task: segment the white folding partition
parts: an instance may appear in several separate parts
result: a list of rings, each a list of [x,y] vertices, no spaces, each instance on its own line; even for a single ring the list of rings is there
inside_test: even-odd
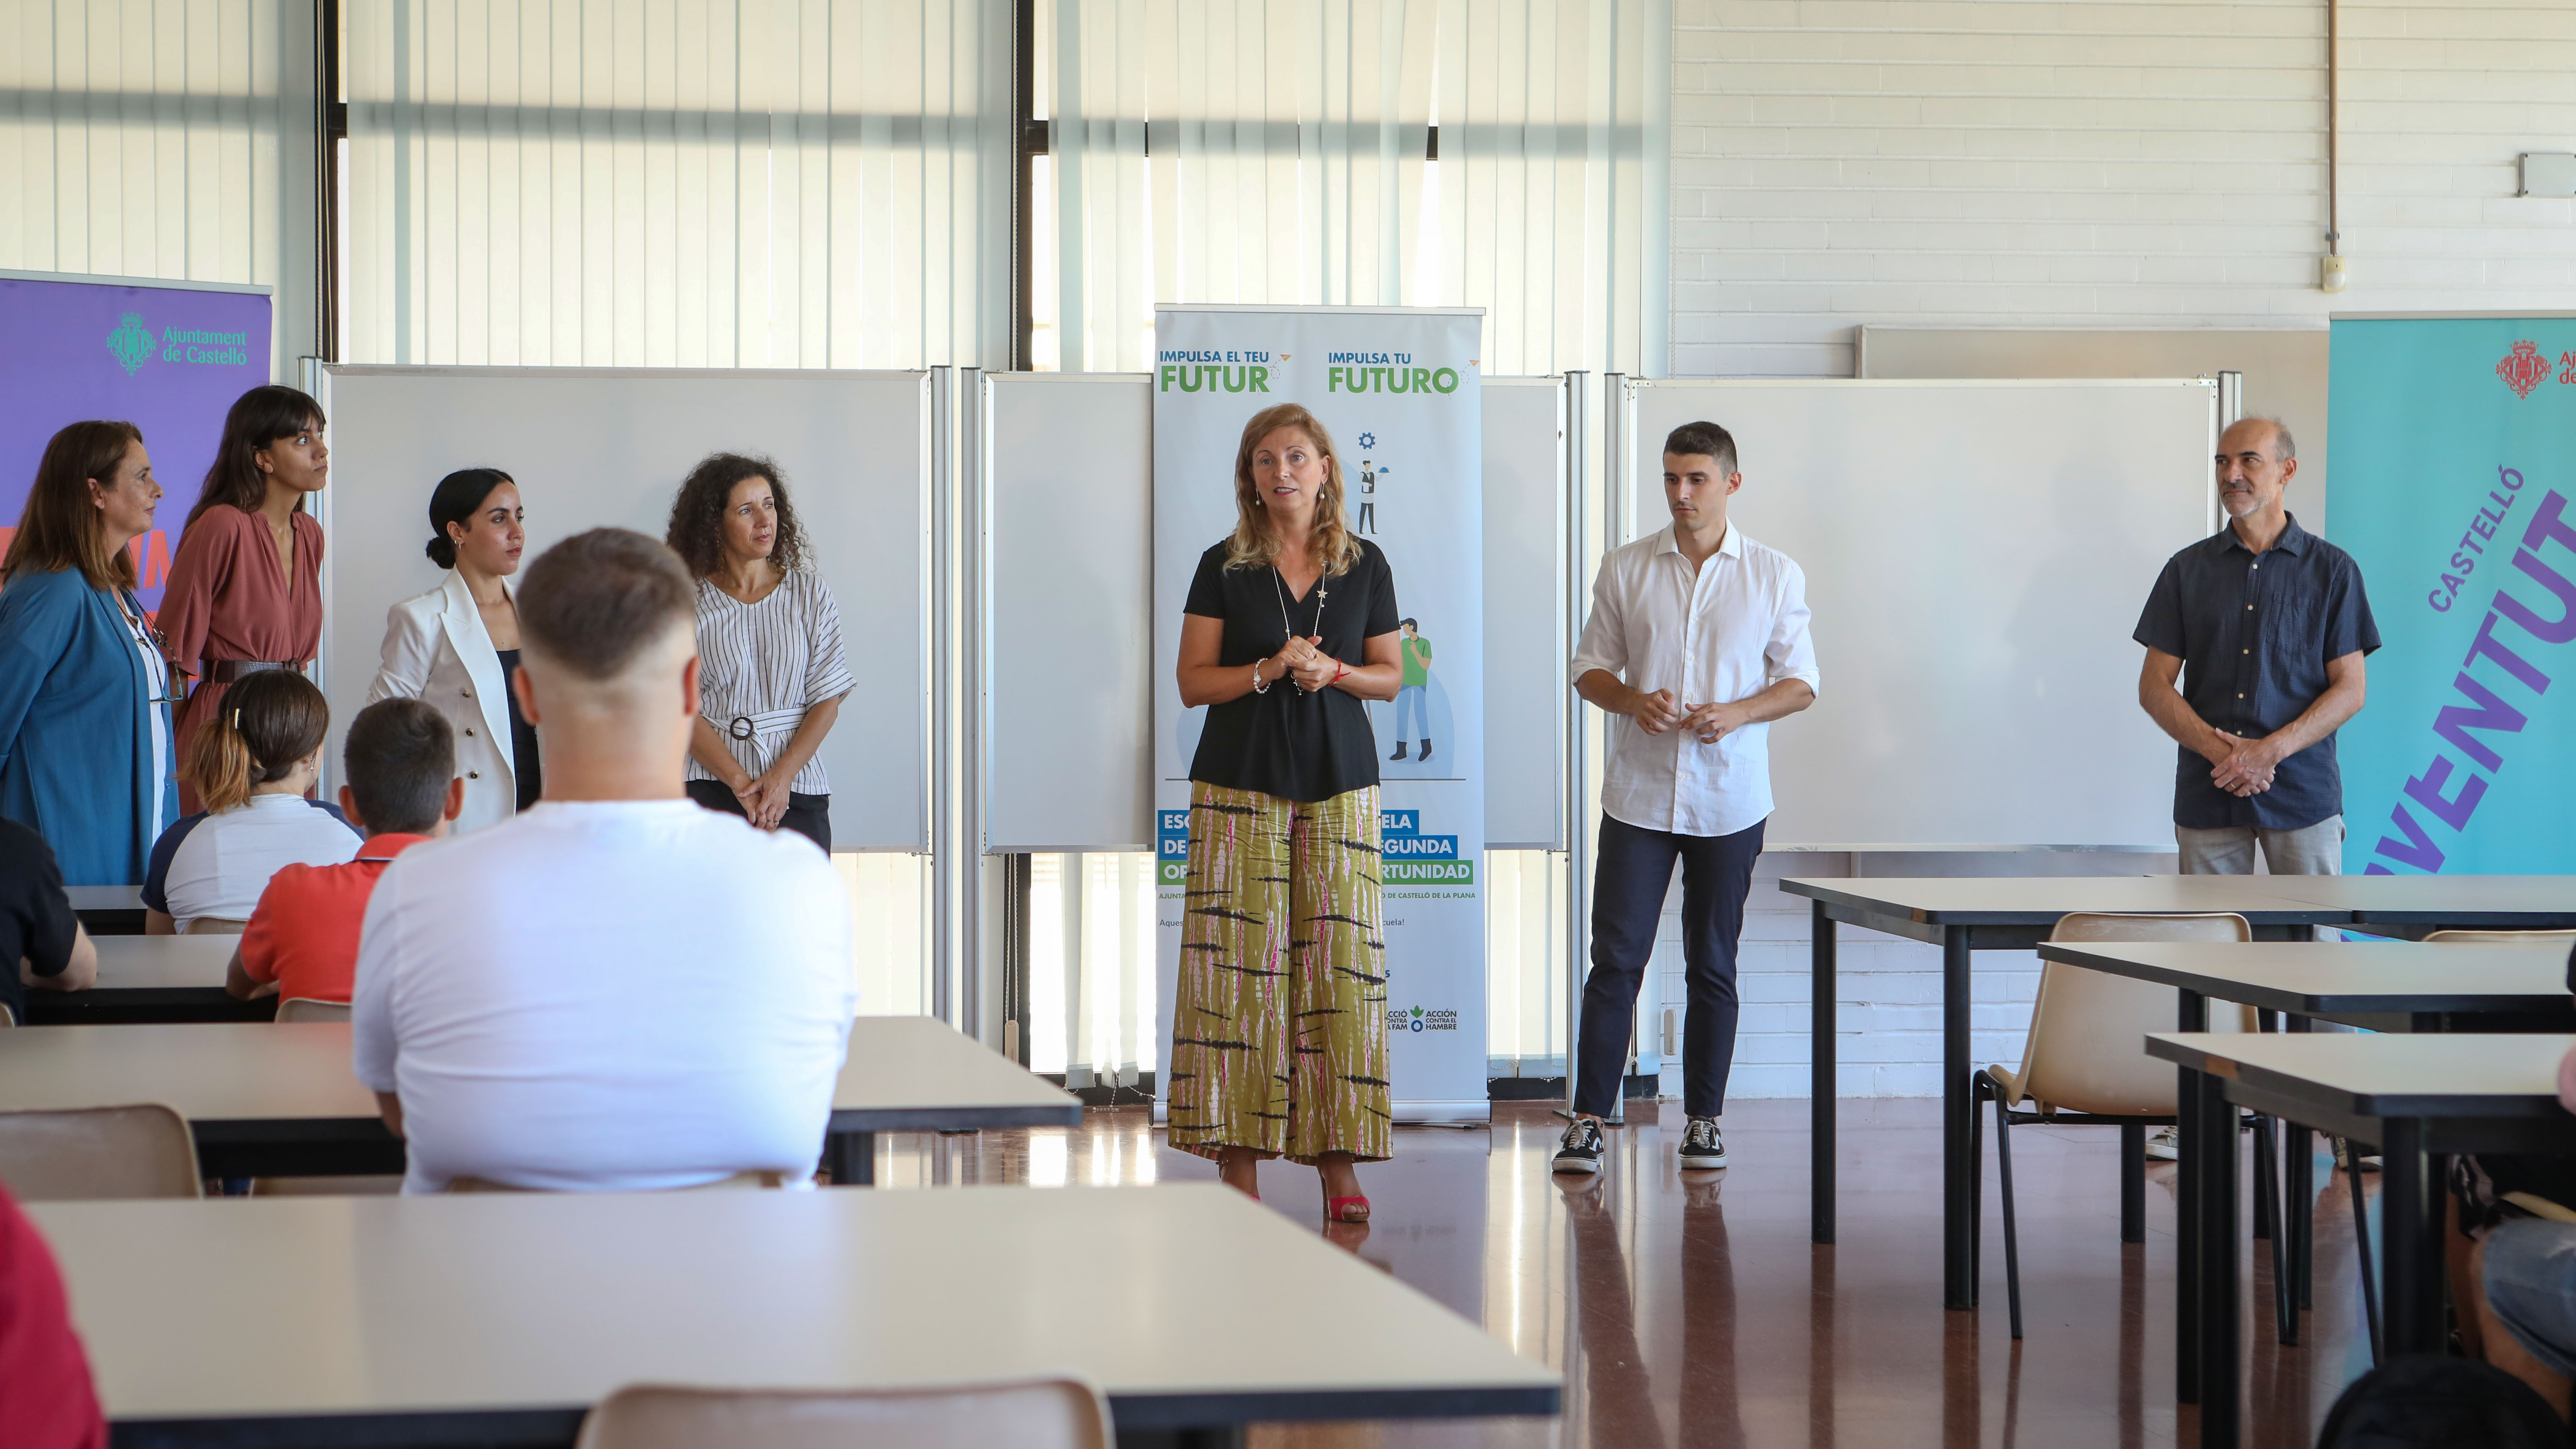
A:
[[[1718,421],[1735,435],[1744,482],[1728,511],[1747,536],[1784,551],[1804,569],[1823,689],[1813,708],[1771,728],[1775,809],[1766,848],[1879,851],[2051,847],[2169,849],[2174,748],[2136,705],[2140,649],[2129,638],[2164,560],[2217,526],[2211,469],[2218,405],[2214,379],[2025,381],[1627,381],[1621,385],[1611,487],[1626,492],[1628,524],[1614,544],[1665,526],[1659,446],[1671,428],[1696,418]]]
[[[568,535],[602,524],[663,536],[677,485],[698,459],[715,450],[767,454],[779,464],[816,563],[838,601],[849,665],[858,680],[819,756],[830,775],[836,848],[920,852],[928,849],[931,423],[929,374],[909,372],[329,366],[323,369],[333,448],[324,679],[335,725],[330,757],[375,674],[388,608],[439,583],[441,571],[425,557],[428,499],[439,478],[460,467],[495,466],[517,479],[527,513],[528,559]]]

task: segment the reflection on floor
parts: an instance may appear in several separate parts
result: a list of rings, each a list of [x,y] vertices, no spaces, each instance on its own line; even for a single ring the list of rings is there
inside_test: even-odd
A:
[[[1344,1246],[1485,1327],[1497,1340],[1568,1375],[1564,1420],[1268,1427],[1252,1436],[1265,1449],[1480,1445],[1616,1449],[2019,1445],[2039,1449],[2168,1445],[2197,1439],[2190,1412],[2173,1404],[2173,1167],[2151,1167],[2147,1244],[2118,1242],[2116,1132],[2105,1128],[2015,1128],[2027,1338],[2016,1347],[2005,1314],[1999,1207],[1990,1177],[1982,1312],[1941,1310],[1938,1103],[1898,1100],[1843,1103],[1839,1245],[1809,1245],[1805,1102],[1740,1103],[1724,1119],[1731,1169],[1684,1178],[1672,1157],[1682,1126],[1679,1104],[1633,1104],[1598,1178],[1554,1178],[1547,1169],[1561,1123],[1544,1105],[1498,1104],[1492,1130],[1401,1129],[1394,1161],[1361,1169],[1376,1217],[1368,1229],[1329,1231]],[[2272,1331],[2268,1250],[2246,1256],[2247,1444],[2309,1445],[2334,1395],[2367,1366],[2348,1196],[2319,1139],[2315,1301],[2296,1348],[2280,1348]],[[1142,1109],[1094,1110],[1080,1129],[882,1138],[879,1182],[894,1188],[981,1183],[1072,1185],[1214,1178],[1213,1165],[1163,1146]],[[1321,1197],[1312,1171],[1272,1163],[1264,1172],[1264,1203],[1321,1231]]]

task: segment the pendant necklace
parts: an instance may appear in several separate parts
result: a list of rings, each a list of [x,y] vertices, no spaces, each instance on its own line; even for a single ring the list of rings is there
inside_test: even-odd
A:
[[[1316,605],[1312,629],[1304,636],[1298,635],[1291,624],[1284,589],[1284,577],[1273,563],[1274,592],[1279,601],[1282,618],[1283,631],[1291,638],[1306,637],[1319,637],[1321,618],[1328,599],[1328,591],[1325,578],[1320,573],[1314,586]],[[1301,695],[1311,693],[1300,684],[1296,687]]]

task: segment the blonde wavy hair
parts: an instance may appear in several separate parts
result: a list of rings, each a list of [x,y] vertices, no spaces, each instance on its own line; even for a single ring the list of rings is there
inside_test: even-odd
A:
[[[1360,559],[1360,542],[1350,533],[1344,510],[1345,484],[1336,446],[1324,425],[1302,404],[1282,403],[1260,411],[1247,422],[1239,444],[1234,477],[1238,519],[1227,546],[1227,569],[1270,567],[1274,564],[1281,545],[1252,475],[1252,457],[1261,440],[1284,427],[1302,430],[1326,461],[1326,479],[1317,499],[1314,521],[1309,534],[1309,551],[1326,576],[1339,577]]]

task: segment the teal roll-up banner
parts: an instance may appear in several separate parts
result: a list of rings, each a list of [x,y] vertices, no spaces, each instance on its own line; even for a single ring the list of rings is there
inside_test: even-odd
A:
[[[2368,706],[2340,734],[2348,828],[2344,868],[2353,873],[2552,874],[2576,868],[2576,603],[2576,315],[2338,319],[2331,326],[2332,535],[2361,565],[2385,645],[2369,662]]]

